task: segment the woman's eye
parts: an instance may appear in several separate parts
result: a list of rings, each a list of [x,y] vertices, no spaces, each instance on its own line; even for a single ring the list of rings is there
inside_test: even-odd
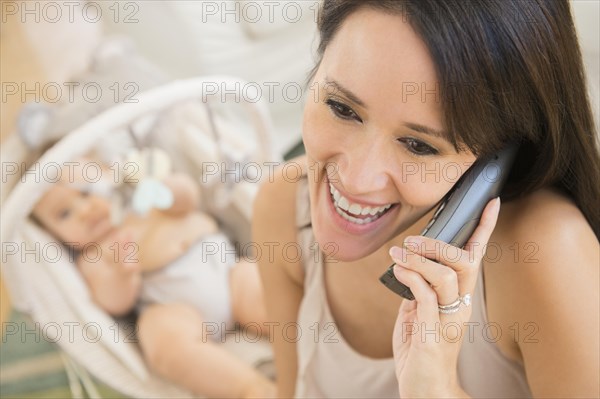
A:
[[[327,99],[326,103],[336,116],[342,119],[347,120],[356,120],[363,122],[354,111],[349,107],[344,104],[337,101],[331,99]]]
[[[59,217],[61,220],[69,217],[71,213],[69,209],[64,209],[59,213]]]
[[[403,138],[398,140],[403,142],[409,151],[418,156],[433,155],[438,154],[438,151],[432,147],[418,140],[410,138]]]

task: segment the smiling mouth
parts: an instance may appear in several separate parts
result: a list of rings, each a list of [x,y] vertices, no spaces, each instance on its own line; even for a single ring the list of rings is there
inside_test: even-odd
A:
[[[389,204],[382,206],[373,207],[367,206],[363,206],[351,202],[346,198],[330,183],[329,184],[330,195],[336,212],[344,219],[354,224],[363,225],[374,222],[388,212],[392,208],[394,204]]]

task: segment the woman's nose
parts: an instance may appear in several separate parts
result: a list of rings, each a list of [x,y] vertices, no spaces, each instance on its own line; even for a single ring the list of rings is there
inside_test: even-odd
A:
[[[347,155],[346,160],[343,164],[339,165],[339,176],[341,176],[343,186],[348,192],[356,195],[373,193],[384,190],[389,184],[391,180],[390,173],[390,162],[388,158],[386,149],[381,146],[375,144],[367,146],[355,146]]]

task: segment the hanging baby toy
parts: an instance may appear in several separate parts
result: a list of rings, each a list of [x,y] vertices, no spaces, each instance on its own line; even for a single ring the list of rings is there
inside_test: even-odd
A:
[[[163,150],[157,147],[133,148],[127,156],[127,164],[136,165],[140,177],[132,198],[132,208],[138,215],[146,215],[152,208],[161,209],[169,209],[173,204],[174,200],[173,193],[161,180],[171,173],[171,161],[167,153]]]
[[[141,139],[136,132],[136,126],[127,126],[127,134],[133,144],[126,152],[117,157],[120,161],[115,161],[115,153],[114,148],[105,148],[105,154],[101,158],[108,158],[106,151],[112,156],[111,169],[115,170],[114,174],[117,178],[100,184],[96,183],[91,188],[93,192],[109,198],[111,206],[111,223],[116,226],[122,223],[127,212],[131,210],[141,216],[146,216],[151,209],[168,209],[174,204],[174,196],[170,189],[161,181],[171,173],[172,166],[170,156],[162,149],[151,145],[152,139],[152,133],[146,133]],[[121,144],[125,140],[120,140]],[[152,132],[152,128],[148,130]]]

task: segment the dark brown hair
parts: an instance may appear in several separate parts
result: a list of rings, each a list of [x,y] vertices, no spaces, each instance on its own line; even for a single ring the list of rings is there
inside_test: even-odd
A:
[[[403,16],[425,43],[435,64],[440,87],[444,124],[450,140],[458,151],[464,144],[479,157],[498,150],[510,142],[520,142],[519,154],[502,195],[504,202],[546,186],[554,186],[571,197],[587,219],[596,236],[600,238],[600,157],[597,134],[588,97],[580,50],[568,0],[380,0],[376,1],[338,0],[324,0],[318,19],[320,38],[317,64],[308,77],[312,80],[327,47],[346,18],[364,6]]]

